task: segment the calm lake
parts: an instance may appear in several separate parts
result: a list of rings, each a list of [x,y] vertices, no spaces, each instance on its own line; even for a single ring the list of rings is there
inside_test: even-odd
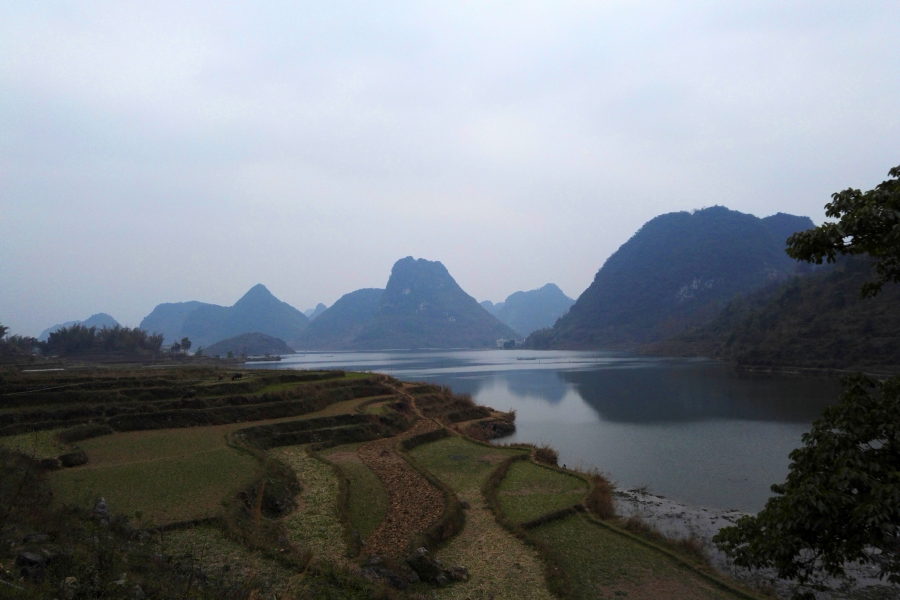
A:
[[[786,478],[789,452],[801,444],[801,437],[825,407],[837,401],[840,389],[836,379],[742,374],[727,365],[704,360],[659,358],[612,352],[508,351],[418,351],[305,353],[286,357],[279,363],[256,363],[257,367],[299,369],[332,368],[384,372],[405,380],[420,380],[453,386],[454,391],[471,393],[478,403],[502,410],[516,409],[517,434],[500,441],[546,443],[560,451],[560,464],[600,469],[621,487],[647,486],[654,493],[694,505],[757,512],[770,495],[769,486]]]

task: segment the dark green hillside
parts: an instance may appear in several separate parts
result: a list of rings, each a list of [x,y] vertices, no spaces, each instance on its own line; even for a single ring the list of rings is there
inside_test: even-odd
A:
[[[523,336],[527,336],[537,329],[550,327],[576,302],[565,295],[559,287],[551,282],[538,289],[516,292],[508,297],[504,302],[493,305],[493,310],[487,309],[501,321]]]
[[[140,328],[149,332],[162,333],[166,344],[170,344],[180,340],[186,335],[181,331],[185,320],[189,314],[200,307],[209,306],[217,306],[197,301],[174,303],[165,303],[157,305],[152,312],[141,321]]]
[[[408,257],[396,262],[374,318],[354,340],[354,346],[363,349],[402,348],[465,348],[496,347],[496,339],[522,339],[514,331],[491,315],[460,287],[440,262]]]
[[[253,356],[290,354],[295,353],[283,340],[260,333],[246,333],[216,343],[204,349],[204,355],[211,356],[226,356],[230,350],[234,356]]]
[[[380,289],[367,288],[354,291],[343,296],[330,307],[319,315],[292,343],[293,347],[299,349],[341,349],[350,347],[365,325],[371,321],[375,313],[384,290]]]
[[[775,236],[777,241],[786,246],[786,239],[798,231],[804,231],[809,228],[812,223],[809,217],[804,217],[791,215],[784,213],[779,213],[763,218],[762,222],[772,231]]]
[[[799,278],[781,286],[769,286],[754,293],[734,299],[716,320],[709,324],[648,347],[650,353],[707,356],[731,360],[747,366],[781,366],[872,370],[895,369],[900,365],[900,285],[889,284],[874,298],[861,299],[860,287],[872,277],[868,261],[854,258],[825,273]]]
[[[190,338],[195,345],[207,345],[245,333],[257,332],[282,339],[293,339],[308,326],[309,320],[303,313],[286,303],[279,300],[262,284],[257,284],[230,308],[212,305],[203,305],[188,314],[182,326],[182,334]]]
[[[526,344],[538,348],[605,348],[630,347],[664,338],[713,320],[735,294],[755,290],[769,281],[786,278],[796,270],[795,262],[784,253],[787,232],[793,229],[801,230],[814,226],[809,218],[780,214],[764,219],[717,206],[693,212],[670,213],[652,219],[614,253],[597,273],[593,282],[566,314],[551,329],[534,332]]]

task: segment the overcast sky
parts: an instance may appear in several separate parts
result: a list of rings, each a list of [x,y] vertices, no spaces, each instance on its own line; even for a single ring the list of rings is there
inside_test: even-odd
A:
[[[302,310],[362,287],[383,287],[395,260],[408,255],[442,261],[464,289],[479,300],[501,301],[511,293],[555,282],[572,298],[584,291],[603,262],[645,222],[658,214],[720,204],[762,217],[779,211],[810,216],[819,224],[831,193],[849,187],[871,189],[900,161],[900,1],[614,2],[263,2],[39,2],[10,0],[0,4],[0,321],[17,333],[35,335],[52,324],[104,312],[133,327],[159,303],[195,299],[229,306],[256,282]]]

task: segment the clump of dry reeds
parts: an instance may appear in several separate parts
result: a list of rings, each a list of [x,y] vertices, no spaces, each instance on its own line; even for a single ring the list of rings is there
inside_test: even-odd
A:
[[[627,518],[622,524],[626,530],[657,542],[672,546],[684,553],[695,557],[704,563],[708,564],[709,558],[706,553],[706,543],[692,532],[687,537],[674,539],[666,536],[653,526],[645,521],[638,513]]]
[[[558,452],[547,444],[543,444],[535,448],[534,453],[534,459],[538,462],[554,466],[558,466],[558,460],[559,456]]]
[[[595,472],[590,474],[591,484],[591,489],[585,501],[585,504],[588,510],[602,520],[612,519],[616,516],[615,507],[615,503],[613,495],[614,487],[606,477],[599,473]]]

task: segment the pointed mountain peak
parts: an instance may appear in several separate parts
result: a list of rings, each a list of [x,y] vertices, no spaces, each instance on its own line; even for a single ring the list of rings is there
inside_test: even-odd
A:
[[[391,278],[400,277],[412,277],[424,275],[451,277],[445,266],[440,261],[430,261],[422,258],[418,259],[409,256],[397,261],[392,267]]]
[[[469,297],[459,286],[441,262],[407,257],[396,262],[393,267],[381,301],[382,306],[393,310],[404,307],[415,312],[421,310],[424,302],[431,303],[438,302],[449,297]]]
[[[261,283],[250,288],[235,304],[235,306],[248,303],[256,303],[261,301],[274,300],[278,299]]]

